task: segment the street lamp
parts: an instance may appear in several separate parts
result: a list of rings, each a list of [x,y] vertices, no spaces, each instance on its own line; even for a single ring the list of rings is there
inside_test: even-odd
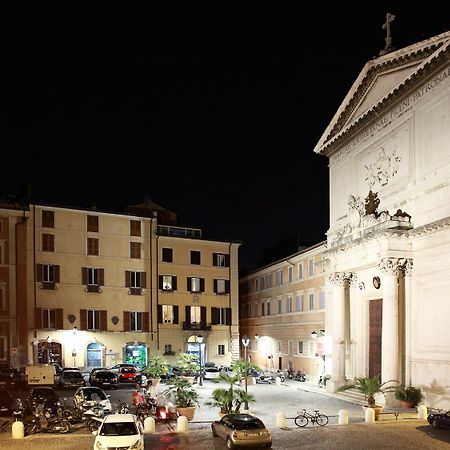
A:
[[[196,338],[196,340],[199,346],[199,361],[200,369],[199,382],[199,386],[203,386],[202,375],[202,350],[203,336],[199,335]]]
[[[247,395],[248,385],[248,366],[247,349],[249,345],[250,341],[249,337],[245,334],[242,338],[242,343],[244,347],[244,351],[245,369],[245,392]],[[245,410],[248,410],[248,402],[246,398],[245,405]]]

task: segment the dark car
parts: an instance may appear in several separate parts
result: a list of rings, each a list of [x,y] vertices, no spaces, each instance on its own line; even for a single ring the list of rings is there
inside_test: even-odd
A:
[[[211,425],[213,437],[219,437],[225,440],[227,448],[233,448],[241,446],[256,446],[271,447],[272,443],[272,438],[271,433],[260,419],[250,414],[227,414],[219,420],[213,421]]]
[[[117,389],[119,381],[118,375],[110,370],[106,369],[98,369],[94,373],[90,375],[90,386],[96,386],[102,388],[112,388]]]
[[[8,389],[16,390],[19,389],[22,383],[22,378],[19,371],[10,366],[4,366],[0,368],[0,387],[4,387]]]
[[[435,428],[449,427],[450,429],[450,411],[446,411],[448,412],[439,412],[431,413],[427,416],[427,420],[429,424]]]
[[[94,375],[96,371],[101,370],[111,370],[105,367],[95,367],[91,369],[89,376],[89,383],[92,384],[92,380],[94,379]]]
[[[82,373],[78,370],[64,370],[61,374],[58,382],[58,386],[62,389],[74,389],[79,387],[86,386],[86,381],[85,381]]]
[[[35,387],[31,389],[26,397],[25,402],[25,406],[27,413],[32,413],[37,405],[43,404],[45,407],[49,407],[56,414],[61,404],[58,396],[54,388],[50,387]]]

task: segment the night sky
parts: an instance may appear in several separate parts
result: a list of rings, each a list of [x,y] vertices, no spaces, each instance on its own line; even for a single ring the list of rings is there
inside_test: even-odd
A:
[[[122,211],[125,205],[140,203],[144,197],[178,213],[179,225],[203,228],[204,235],[213,239],[242,241],[240,267],[254,270],[259,265],[262,250],[282,240],[309,245],[324,240],[328,225],[328,160],[312,150],[366,62],[376,56],[384,46],[386,33],[382,28],[387,11],[397,16],[392,24],[393,46],[402,48],[450,29],[446,2],[433,1],[413,9],[411,1],[371,2],[359,1],[343,7],[301,4],[284,6],[279,1],[231,7],[216,3],[200,7],[194,2],[164,2],[167,6],[138,11],[117,10],[115,15],[72,14],[48,15],[26,19],[22,16],[2,17],[0,65],[2,91],[0,101],[2,139],[0,193],[13,193],[31,184],[31,202],[77,207],[97,206],[99,210]]]

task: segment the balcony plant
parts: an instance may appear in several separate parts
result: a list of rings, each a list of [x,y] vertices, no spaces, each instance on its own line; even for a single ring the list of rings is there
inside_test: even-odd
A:
[[[411,408],[415,406],[421,402],[422,398],[422,393],[421,389],[413,386],[407,386],[401,385],[396,387],[395,394],[395,398],[400,401],[401,407]]]
[[[373,377],[363,377],[357,378],[355,382],[353,383],[341,386],[336,390],[339,392],[345,391],[350,389],[354,389],[364,394],[367,402],[367,407],[375,409],[375,420],[378,420],[379,416],[383,410],[385,406],[376,404],[375,396],[380,393],[384,396],[389,392],[395,392],[398,384],[394,385],[391,383],[397,383],[395,380],[391,380],[381,383],[381,375],[377,375]]]
[[[248,393],[240,386],[241,374],[230,375],[226,373],[221,373],[219,377],[213,380],[214,383],[223,382],[228,384],[228,388],[217,388],[213,390],[211,400],[206,401],[205,404],[210,407],[218,407],[221,415],[230,414],[236,414],[240,412],[241,405],[247,403],[247,404],[252,403],[256,400],[253,395]]]
[[[168,388],[163,391],[163,394],[166,395],[169,400],[173,402],[179,415],[185,416],[188,420],[192,420],[195,414],[196,407],[199,406],[199,400],[200,396],[189,381],[185,379],[177,377],[173,377],[168,382]]]

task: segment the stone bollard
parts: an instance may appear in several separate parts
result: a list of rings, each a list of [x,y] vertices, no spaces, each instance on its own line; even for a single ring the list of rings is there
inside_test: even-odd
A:
[[[276,426],[278,426],[280,428],[285,429],[287,428],[286,421],[286,415],[283,413],[279,412],[276,416]]]
[[[275,379],[275,384],[277,385],[281,385],[281,378],[277,376]]]
[[[23,439],[24,437],[24,424],[20,421],[15,421],[12,425],[12,438],[15,439]]]
[[[365,422],[368,423],[374,423],[375,421],[375,412],[373,408],[368,408],[370,407],[366,408],[365,409]]]
[[[188,419],[184,416],[179,416],[177,419],[177,427],[176,431],[179,432],[187,432],[188,430]]]
[[[152,417],[146,417],[144,421],[144,434],[148,434],[156,432],[155,431],[155,419]]]
[[[426,420],[428,416],[427,409],[428,408],[424,405],[419,405],[417,408],[417,418],[421,420]]]
[[[339,410],[338,423],[340,425],[347,425],[349,422],[349,416],[348,411],[343,409],[344,410]]]

